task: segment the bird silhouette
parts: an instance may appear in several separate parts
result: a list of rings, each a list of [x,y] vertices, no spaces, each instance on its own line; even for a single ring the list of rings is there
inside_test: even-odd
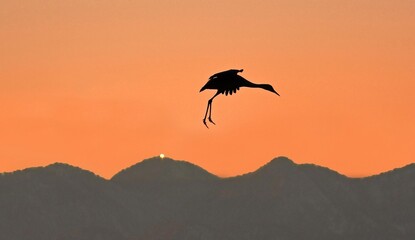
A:
[[[239,72],[243,72],[243,69],[237,70],[239,69],[232,69],[217,73],[211,76],[208,81],[200,90],[201,92],[207,89],[216,89],[217,91],[213,97],[208,100],[208,102],[203,122],[206,127],[208,127],[206,120],[207,116],[210,123],[215,124],[211,118],[212,104],[213,99],[220,94],[231,95],[237,91],[238,91],[240,87],[261,88],[274,93],[280,96],[274,89],[271,85],[267,84],[259,84],[253,83],[247,80],[238,74]]]

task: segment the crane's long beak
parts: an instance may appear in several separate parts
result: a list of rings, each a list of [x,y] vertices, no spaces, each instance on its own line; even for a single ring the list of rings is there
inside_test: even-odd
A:
[[[269,90],[271,92],[272,92],[278,95],[279,96],[280,96],[278,92],[277,92],[272,88],[270,89],[266,89]]]
[[[279,93],[274,90],[273,92],[279,96],[280,96]]]

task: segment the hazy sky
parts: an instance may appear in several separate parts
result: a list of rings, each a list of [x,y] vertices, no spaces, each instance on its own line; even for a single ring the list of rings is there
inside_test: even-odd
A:
[[[411,0],[219,0],[144,0],[140,1],[128,0],[32,0],[4,1],[0,2],[0,172],[62,162],[82,167],[108,178],[121,169],[147,158],[163,153],[172,158],[190,161],[218,175],[230,176],[252,171],[277,156],[284,155],[299,163],[313,163],[326,166],[349,176],[369,175],[415,162],[415,1]],[[198,92],[211,74],[230,68],[244,68],[243,76],[255,83],[271,83],[282,97],[257,89],[243,89],[233,96],[218,96],[213,103],[213,118],[217,124],[208,129],[202,123],[207,101],[215,91]]]

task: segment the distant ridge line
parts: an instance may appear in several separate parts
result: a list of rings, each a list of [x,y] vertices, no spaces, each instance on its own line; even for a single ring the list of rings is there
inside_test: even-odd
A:
[[[63,168],[81,170],[92,174],[100,178],[107,180],[111,180],[118,175],[128,170],[141,167],[142,165],[147,163],[156,161],[165,162],[169,162],[177,164],[182,164],[194,167],[200,170],[217,178],[224,179],[230,179],[240,177],[257,173],[262,171],[266,169],[278,166],[305,168],[310,167],[317,168],[335,173],[343,177],[350,179],[367,179],[391,173],[407,168],[415,168],[415,163],[412,163],[376,174],[360,177],[353,177],[345,175],[337,171],[327,167],[311,163],[304,163],[298,164],[289,158],[284,156],[280,156],[273,159],[264,165],[253,171],[236,175],[237,176],[221,177],[212,173],[201,167],[191,162],[183,160],[177,160],[167,157],[162,159],[158,156],[153,156],[155,157],[147,158],[121,170],[116,173],[110,178],[105,178],[94,172],[77,166],[72,165],[67,163],[57,162],[43,166],[36,166],[30,167],[8,172],[1,172],[0,176],[5,175],[13,174],[23,172],[31,170],[36,170],[52,168]]]

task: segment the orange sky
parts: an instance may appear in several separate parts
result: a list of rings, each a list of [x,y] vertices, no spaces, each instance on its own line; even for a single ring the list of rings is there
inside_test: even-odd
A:
[[[415,162],[415,0],[365,0],[199,0],[162,1],[106,0],[24,0],[0,2],[0,172],[60,162],[76,165],[108,178],[120,170],[146,158],[163,153],[172,158],[190,161],[220,176],[230,176],[255,170],[276,156],[285,155],[299,163],[313,163],[325,166],[350,176],[365,176]],[[231,68],[244,68],[243,76],[256,83],[271,83],[282,97],[257,89],[245,89],[230,97],[218,96],[213,103],[213,118],[217,124],[208,130],[202,123],[207,101],[216,92],[199,90],[213,73]]]

